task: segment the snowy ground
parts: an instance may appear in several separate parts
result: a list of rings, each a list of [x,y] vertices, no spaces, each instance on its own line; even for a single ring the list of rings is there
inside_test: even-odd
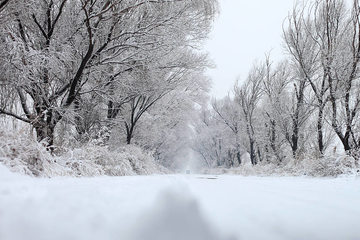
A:
[[[242,177],[238,176],[218,176],[216,180],[209,176],[180,175],[121,177],[71,178],[36,179],[12,174],[0,164],[0,240],[23,240],[27,239],[42,240],[90,240],[94,239],[105,240],[237,240],[249,240],[264,239],[268,240],[315,239],[333,240],[360,239],[360,179],[341,178],[335,179]]]

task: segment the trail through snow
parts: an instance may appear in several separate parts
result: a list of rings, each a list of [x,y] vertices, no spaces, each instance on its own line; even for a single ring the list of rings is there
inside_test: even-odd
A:
[[[0,240],[96,240],[215,240],[290,240],[295,239],[360,240],[360,179],[346,178],[330,179],[258,177],[222,176],[211,179],[207,176],[183,175],[116,177],[35,179],[11,173],[0,164]]]

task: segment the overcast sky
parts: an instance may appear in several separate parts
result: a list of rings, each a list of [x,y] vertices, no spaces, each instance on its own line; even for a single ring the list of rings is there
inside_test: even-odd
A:
[[[215,62],[218,68],[207,71],[213,80],[213,88],[211,95],[220,98],[225,96],[234,83],[238,75],[244,81],[255,59],[263,60],[266,53],[270,52],[274,61],[282,59],[282,25],[284,20],[292,10],[293,4],[293,0],[219,0],[221,9],[220,15],[214,24],[214,28],[210,39],[204,48],[211,53],[211,57]]]

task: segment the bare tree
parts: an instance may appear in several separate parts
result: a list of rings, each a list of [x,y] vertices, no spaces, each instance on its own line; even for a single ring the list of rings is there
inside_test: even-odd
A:
[[[317,134],[318,150],[321,156],[324,152],[325,148],[323,132],[324,120],[324,112],[326,104],[328,100],[328,94],[329,86],[327,82],[326,75],[319,73],[321,66],[320,61],[321,55],[320,48],[317,42],[321,37],[316,34],[316,29],[313,18],[304,12],[307,6],[303,4],[300,8],[296,5],[291,16],[288,19],[288,27],[283,29],[284,31],[284,39],[287,51],[290,55],[293,62],[298,72],[310,86],[316,98],[316,106],[318,114],[317,117]]]
[[[323,130],[325,121],[325,117],[328,117],[332,128],[343,144],[345,151],[351,151],[349,150],[359,148],[358,137],[353,128],[357,127],[357,115],[360,103],[359,92],[356,87],[358,79],[359,55],[360,49],[359,38],[360,34],[359,17],[359,5],[358,1],[353,1],[351,12],[347,9],[345,1],[341,0],[324,0],[320,1],[316,1],[309,6],[299,5],[295,7],[292,16],[289,17],[289,24],[288,28],[284,29],[284,39],[286,44],[287,50],[290,54],[301,77],[308,83],[312,90],[316,99],[318,147],[320,154],[323,154],[326,147]],[[328,116],[324,115],[328,104],[332,113]]]
[[[215,118],[217,119],[230,129],[234,136],[235,142],[235,153],[238,166],[242,164],[241,157],[241,147],[242,149],[240,135],[242,128],[242,124],[240,112],[240,106],[235,103],[229,96],[228,96],[223,99],[219,101],[215,99],[212,101],[212,107],[216,114],[217,114]],[[231,161],[231,166],[235,165],[234,164],[230,156],[229,160]]]
[[[229,135],[230,129],[220,122],[216,120],[210,110],[206,109],[201,109],[198,120],[194,125],[195,137],[191,148],[200,155],[206,164],[207,167],[220,167],[225,166],[229,163],[229,159],[227,146],[230,146],[228,141],[232,139]]]
[[[324,111],[329,101],[331,113],[329,117],[332,128],[343,144],[345,151],[349,151],[359,147],[357,132],[352,129],[356,126],[356,117],[359,110],[360,99],[359,92],[356,87],[358,79],[359,55],[360,49],[359,38],[360,34],[359,17],[359,5],[358,1],[353,1],[353,5],[350,12],[347,10],[345,1],[339,0],[324,0],[322,1],[316,1],[305,16],[305,8],[293,14],[291,25],[285,36],[289,51],[294,57],[306,80],[310,85],[315,95],[317,101],[318,115],[317,127],[318,131],[318,142],[320,153],[324,151],[324,145],[322,131],[324,120]]]
[[[326,37],[321,41],[322,47],[322,53],[323,65],[328,81],[330,92],[330,99],[332,111],[332,115],[331,120],[333,129],[343,144],[345,151],[351,152],[354,149],[359,149],[359,136],[354,128],[356,128],[356,119],[359,111],[360,103],[360,93],[358,87],[359,76],[360,46],[360,10],[358,1],[353,1],[353,6],[351,12],[351,16],[347,19],[343,19],[346,12],[344,1],[329,0],[318,6],[318,10],[319,17],[326,26],[326,30],[320,31],[320,35]]]
[[[282,130],[282,127],[287,119],[285,116],[286,104],[289,100],[287,92],[290,83],[292,79],[292,73],[289,69],[289,63],[286,61],[280,62],[274,69],[270,60],[270,56],[267,54],[265,63],[266,73],[263,83],[263,92],[264,90],[262,109],[264,116],[264,122],[266,131],[263,139],[265,139],[265,153],[270,154],[270,158],[275,157],[277,163],[281,163],[285,157],[283,150],[283,146],[286,140]]]
[[[182,52],[176,51],[175,54],[171,54],[163,61],[158,61],[155,63],[149,63],[136,71],[132,71],[127,77],[131,89],[125,88],[123,95],[130,99],[118,105],[119,109],[118,116],[124,124],[125,126],[127,138],[126,143],[130,144],[135,131],[136,126],[140,119],[151,107],[168,94],[175,91],[187,91],[199,94],[200,89],[204,89],[203,85],[207,83],[206,79],[203,75],[204,70],[208,65],[207,55],[195,54],[189,52],[185,54],[182,49]]]
[[[254,65],[248,76],[245,83],[241,86],[235,84],[234,90],[235,96],[235,100],[241,107],[244,115],[244,119],[246,124],[246,132],[248,136],[249,142],[249,151],[251,162],[255,166],[261,159],[260,150],[257,145],[255,125],[255,114],[258,107],[259,102],[263,94],[262,87],[262,82],[264,78],[265,74],[265,69],[263,65]]]

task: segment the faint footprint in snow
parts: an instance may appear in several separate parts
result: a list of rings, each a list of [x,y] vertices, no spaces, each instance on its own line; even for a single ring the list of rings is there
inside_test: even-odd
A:
[[[218,233],[215,232],[204,218],[200,210],[198,203],[187,188],[186,186],[177,186],[174,188],[168,189],[159,195],[154,206],[147,213],[143,214],[135,224],[132,229],[130,240],[226,240],[236,240],[236,238],[228,238],[220,237]]]

